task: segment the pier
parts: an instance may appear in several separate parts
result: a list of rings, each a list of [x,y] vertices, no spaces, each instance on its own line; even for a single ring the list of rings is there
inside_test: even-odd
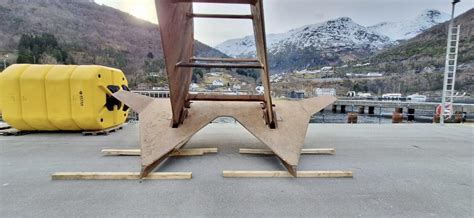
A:
[[[341,110],[345,110],[345,107],[350,106],[359,107],[361,111],[363,109],[368,108],[368,113],[373,114],[374,107],[383,108],[395,108],[393,109],[400,108],[397,110],[403,109],[397,112],[403,112],[404,107],[405,109],[420,110],[436,110],[436,107],[441,103],[437,102],[423,102],[401,101],[390,101],[368,100],[356,100],[342,99],[338,99],[333,105],[340,106]],[[456,111],[468,113],[474,113],[474,104],[453,103],[453,111]]]

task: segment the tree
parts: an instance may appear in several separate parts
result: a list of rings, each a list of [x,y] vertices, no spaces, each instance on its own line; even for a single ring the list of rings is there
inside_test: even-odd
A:
[[[193,83],[200,83],[202,81],[204,74],[202,70],[198,68],[194,68],[196,69],[193,69],[192,79]]]
[[[154,59],[154,56],[152,52],[150,52],[147,54],[147,58],[152,59]]]
[[[19,54],[17,59],[17,63],[29,63],[33,64],[42,63],[52,63],[73,64],[73,60],[69,55],[59,44],[55,36],[51,34],[44,33],[40,35],[26,34],[22,35],[18,46]],[[46,62],[42,62],[43,59]]]

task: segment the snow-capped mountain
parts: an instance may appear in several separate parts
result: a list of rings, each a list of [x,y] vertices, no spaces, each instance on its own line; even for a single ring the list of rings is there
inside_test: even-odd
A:
[[[437,24],[442,23],[450,19],[450,15],[446,13],[441,12],[437,10],[425,10],[422,14],[418,15],[415,19],[408,19],[403,21],[397,22],[384,22],[368,27],[369,29],[381,34],[383,34],[389,37],[393,40],[402,40],[412,38],[424,31]]]
[[[292,46],[299,49],[314,47],[320,49],[327,49],[338,50],[350,48],[359,48],[378,49],[390,43],[390,39],[383,35],[370,30],[354,22],[351,18],[346,17],[342,17],[337,19],[328,21],[320,24],[306,26],[290,31],[276,43],[269,47],[269,51],[272,53],[276,53],[289,46]]]
[[[271,34],[267,35],[267,46],[270,54],[280,52],[292,45],[295,49],[301,49],[311,47],[321,49],[337,49],[349,47],[380,48],[390,42],[389,38],[383,35],[370,30],[356,23],[351,18],[344,17],[317,24],[304,26],[296,29],[293,29],[285,33],[277,34]],[[254,35],[238,39],[231,39],[220,44],[215,48],[230,56],[253,56],[255,53]]]
[[[343,62],[354,60],[362,57],[366,57],[383,48],[398,44],[397,40],[410,38],[415,36],[427,29],[433,26],[449,19],[448,15],[436,10],[426,10],[414,19],[401,22],[384,22],[373,26],[367,27],[358,24],[348,17],[343,17],[316,24],[304,26],[299,28],[293,29],[285,33],[267,35],[267,45],[269,57],[269,64],[272,71],[281,72],[331,64],[339,64]],[[255,46],[253,35],[237,39],[231,39],[220,44],[215,48],[228,55],[235,57],[250,57],[255,56]]]

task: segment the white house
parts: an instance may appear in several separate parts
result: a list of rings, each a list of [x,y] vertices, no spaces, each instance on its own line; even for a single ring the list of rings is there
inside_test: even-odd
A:
[[[232,86],[232,90],[237,91],[241,89],[241,86],[239,84],[235,84]]]
[[[384,75],[382,73],[374,72],[370,72],[372,73],[367,73],[367,77],[381,77]]]
[[[224,85],[222,80],[220,79],[216,79],[218,80],[214,80],[212,84],[214,86],[219,86],[220,87]]]
[[[315,91],[315,95],[318,96],[336,96],[336,89],[334,88],[316,88]]]
[[[191,83],[190,86],[190,90],[194,91],[195,90],[200,87],[195,83]]]
[[[322,66],[321,71],[329,71],[333,70],[333,67],[329,66],[325,66],[327,67],[323,67]]]

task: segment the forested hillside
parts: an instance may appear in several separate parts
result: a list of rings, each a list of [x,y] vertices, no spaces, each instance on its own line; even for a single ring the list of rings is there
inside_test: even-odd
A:
[[[127,75],[133,86],[142,82],[162,81],[167,78],[163,75],[158,78],[147,78],[151,72],[159,72],[163,67],[163,59],[159,29],[157,25],[136,18],[128,14],[112,8],[96,4],[86,0],[74,0],[58,1],[34,0],[24,1],[0,0],[0,55],[9,54],[8,63],[11,64],[17,61],[33,63],[98,64],[122,69]],[[221,57],[226,56],[215,49],[196,41],[197,53],[201,56],[214,56]],[[21,40],[30,42],[20,45]],[[30,43],[39,43],[34,46]]]

